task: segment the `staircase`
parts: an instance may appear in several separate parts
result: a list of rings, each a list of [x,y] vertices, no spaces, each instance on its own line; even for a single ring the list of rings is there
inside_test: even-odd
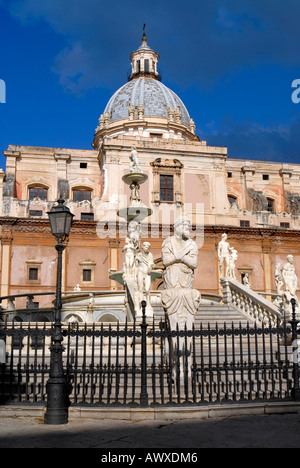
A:
[[[238,309],[235,305],[231,304],[221,305],[217,304],[215,305],[201,305],[197,315],[196,316],[195,325],[196,327],[202,323],[203,326],[207,326],[209,322],[214,327],[217,323],[220,327],[224,325],[224,323],[231,326],[233,322],[235,327],[239,327],[240,322],[242,326],[246,326],[248,321],[252,326],[254,323],[253,317],[250,317]]]

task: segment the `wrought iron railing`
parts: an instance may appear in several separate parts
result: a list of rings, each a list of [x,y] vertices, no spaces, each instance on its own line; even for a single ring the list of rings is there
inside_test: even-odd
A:
[[[64,344],[64,368],[68,383],[71,405],[109,406],[114,405],[136,406],[163,405],[201,405],[217,403],[290,400],[299,398],[298,321],[294,318],[287,324],[266,325],[228,326],[209,325],[205,328],[201,325],[191,330],[169,330],[163,322],[147,322],[145,315],[142,321],[117,325],[72,323],[63,325]],[[51,324],[19,324],[5,322],[0,327],[0,404],[46,404],[46,384],[49,377],[50,359],[49,349],[53,330]]]

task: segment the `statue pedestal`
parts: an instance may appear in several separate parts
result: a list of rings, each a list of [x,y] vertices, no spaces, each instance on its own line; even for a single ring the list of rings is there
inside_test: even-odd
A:
[[[148,178],[146,174],[138,172],[133,172],[123,175],[122,179],[126,184],[130,186],[131,190],[130,205],[126,207],[121,209],[117,212],[118,216],[124,219],[128,222],[134,220],[140,222],[152,215],[152,209],[141,203],[140,195],[139,193],[140,185],[144,183]]]
[[[135,316],[137,318],[142,318],[142,312],[141,303],[144,297],[138,297],[142,295],[140,291],[138,291],[135,273],[134,273],[133,277],[126,277],[123,272],[119,271],[120,272],[115,272],[110,275],[109,278],[125,286],[126,290],[126,305],[128,305],[130,311],[134,310]],[[151,283],[157,279],[162,277],[162,270],[152,270],[150,273]],[[146,317],[153,318],[153,310],[151,304],[148,304],[146,308]]]

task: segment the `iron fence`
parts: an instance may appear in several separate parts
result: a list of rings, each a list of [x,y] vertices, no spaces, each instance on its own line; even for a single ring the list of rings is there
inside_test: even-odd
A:
[[[217,403],[290,400],[299,398],[298,323],[295,317],[290,323],[258,327],[252,324],[201,325],[191,330],[171,330],[162,322],[147,322],[145,316],[140,321],[116,325],[71,323],[63,325],[64,347],[64,369],[68,384],[70,405],[108,406],[113,405],[138,406],[146,407],[150,405],[201,405]],[[46,404],[46,388],[50,367],[50,347],[53,328],[51,324],[20,324],[6,322],[0,325],[0,370],[0,404]]]

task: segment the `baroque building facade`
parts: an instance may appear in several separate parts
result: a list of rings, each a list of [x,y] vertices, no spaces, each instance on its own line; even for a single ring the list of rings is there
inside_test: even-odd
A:
[[[136,147],[143,172],[149,177],[140,190],[142,202],[153,209],[149,224],[143,225],[142,239],[150,242],[155,262],[161,268],[161,249],[164,238],[168,235],[176,217],[184,210],[191,220],[195,230],[201,232],[199,243],[199,265],[195,274],[195,288],[206,294],[220,294],[220,286],[217,247],[223,233],[227,233],[231,244],[239,253],[236,272],[240,281],[246,273],[255,292],[276,293],[274,272],[277,264],[285,262],[287,254],[293,254],[296,270],[300,272],[300,165],[293,164],[264,162],[229,158],[227,148],[210,146],[196,135],[194,122],[180,98],[162,83],[157,66],[159,57],[148,45],[144,34],[141,46],[130,55],[132,70],[127,83],[112,96],[99,119],[91,150],[30,147],[10,145],[4,152],[7,162],[5,172],[0,172],[1,228],[1,253],[0,294],[4,296],[55,291],[56,275],[56,254],[47,213],[61,195],[75,216],[71,233],[63,259],[63,291],[73,292],[75,288],[84,291],[115,291],[116,298],[122,286],[108,277],[111,273],[122,270],[124,259],[123,246],[127,228],[117,216],[117,210],[128,204],[131,189],[122,182],[122,177],[128,170],[132,147]],[[48,296],[39,296],[39,307],[51,306]],[[162,280],[156,280],[151,287],[155,290],[162,288]],[[25,298],[16,299],[17,307],[25,307]]]

